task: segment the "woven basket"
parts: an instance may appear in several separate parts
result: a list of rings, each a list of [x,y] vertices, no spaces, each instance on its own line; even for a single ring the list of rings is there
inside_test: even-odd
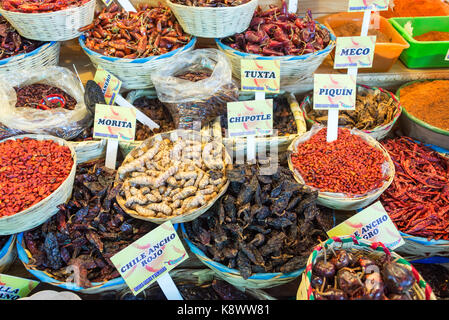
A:
[[[231,7],[199,7],[176,4],[167,0],[167,4],[173,12],[185,32],[198,37],[209,38],[222,38],[243,32],[248,28],[256,8],[258,4],[258,0],[252,0],[242,5]]]
[[[294,95],[288,92],[287,97],[297,128],[297,133],[274,137],[255,137],[256,151],[264,147],[262,150],[272,150],[272,148],[276,147],[278,153],[282,153],[286,151],[293,140],[307,131],[306,124],[303,113],[301,111],[298,103]],[[223,138],[223,143],[228,150],[232,150],[237,153],[241,152],[246,155],[247,153],[247,144],[245,138]],[[250,99],[250,96],[241,95],[239,99],[240,101]]]
[[[24,266],[31,274],[37,278],[42,282],[46,283],[65,289],[74,291],[79,293],[90,294],[96,294],[109,291],[117,291],[121,290],[126,287],[126,283],[122,277],[120,277],[107,281],[99,283],[92,283],[92,287],[87,288],[83,288],[78,286],[73,282],[65,282],[58,280],[51,274],[47,272],[39,270],[32,263],[33,259],[31,253],[27,250],[25,246],[22,232],[17,237],[17,251],[19,259],[21,260]]]
[[[339,210],[355,210],[366,207],[378,199],[383,192],[388,188],[393,181],[395,174],[395,169],[394,164],[385,148],[373,138],[367,134],[355,129],[351,129],[352,133],[361,137],[370,145],[377,149],[381,150],[387,160],[388,164],[385,172],[389,179],[376,191],[365,195],[349,197],[346,197],[329,192],[319,192],[317,203],[328,208]],[[296,138],[291,144],[288,149],[289,153],[288,158],[288,165],[293,174],[296,181],[301,184],[305,184],[304,181],[299,173],[294,167],[291,160],[291,155],[297,150],[297,146],[303,141],[309,140],[313,134],[310,131],[305,134]],[[308,186],[313,189],[316,190],[316,188]]]
[[[11,235],[8,240],[3,247],[4,248],[0,248],[0,273],[5,272],[7,271],[14,261],[17,255],[17,252],[15,247],[16,235]]]
[[[21,139],[27,137],[38,140],[52,140],[56,142],[60,145],[66,145],[71,151],[72,157],[74,162],[71,170],[65,181],[51,194],[36,204],[24,210],[13,215],[0,218],[0,235],[8,235],[18,233],[29,230],[42,224],[52,216],[58,212],[57,205],[64,203],[71,197],[75,175],[77,158],[73,147],[64,140],[63,139],[48,135],[29,134],[10,137],[1,141]]]
[[[78,7],[52,12],[44,13],[24,13],[7,11],[0,8],[0,14],[4,16],[7,21],[14,27],[21,36],[30,39],[44,41],[64,41],[73,39],[78,37],[83,33],[78,31],[78,29],[92,23],[95,11],[96,0],[92,0]]]
[[[225,193],[229,185],[229,179],[222,188],[218,194],[206,204],[201,207],[191,210],[181,215],[168,218],[163,218],[145,217],[138,214],[135,210],[129,209],[125,206],[126,201],[119,193],[116,197],[117,201],[120,206],[126,213],[135,218],[152,222],[157,224],[161,224],[170,220],[174,224],[192,221],[207,211],[215,202],[218,199]],[[179,132],[189,132],[189,130],[175,130],[158,134],[153,136],[142,142],[140,146],[134,149],[127,155],[122,164],[122,166],[128,163],[133,156],[139,151],[140,147],[152,145],[153,141],[160,140],[167,138],[172,140],[177,138]],[[225,155],[225,166],[232,163],[232,160],[227,152],[225,148],[223,148]],[[120,181],[119,177],[117,172],[116,179],[116,184]],[[190,131],[195,134],[199,132]]]
[[[77,141],[68,141],[68,144],[72,146],[75,151],[77,155],[77,164],[87,162],[96,159],[105,157],[106,151],[107,139],[101,139],[101,140]]]
[[[373,243],[359,238],[346,236],[348,237],[333,237],[332,239],[328,239],[323,245],[328,249],[333,248],[338,249],[342,248],[348,250],[350,250],[357,255],[357,253],[362,253],[372,259],[377,260],[387,255],[391,255],[393,259],[399,259],[395,262],[404,266],[413,273],[416,280],[416,282],[412,289],[415,294],[419,297],[419,300],[437,300],[431,288],[413,266],[406,260],[397,254],[388,250],[383,244],[379,242]],[[315,300],[311,285],[312,269],[317,259],[323,255],[322,245],[318,245],[311,254],[306,265],[306,271],[302,276],[301,282],[297,292],[297,300]]]
[[[85,37],[83,34],[79,39],[80,45],[95,67],[100,66],[121,80],[123,89],[142,89],[154,87],[154,86],[151,80],[151,73],[166,64],[172,63],[173,60],[181,53],[193,50],[196,42],[196,38],[192,37],[191,41],[185,46],[162,55],[136,59],[127,59],[105,56],[91,50],[85,46]]]
[[[241,276],[239,270],[229,268],[207,257],[206,254],[193,244],[188,238],[183,224],[181,224],[182,231],[184,240],[187,244],[192,252],[197,256],[199,260],[216,273],[218,277],[239,288],[258,289],[269,288],[285,284],[292,281],[302,274],[305,268],[286,274],[280,273],[260,273],[254,274],[246,280]]]
[[[218,48],[226,54],[230,61],[232,66],[232,73],[235,78],[240,79],[241,77],[241,68],[240,59],[267,60],[275,60],[280,62],[280,74],[281,78],[280,83],[280,87],[282,90],[294,92],[297,87],[306,80],[312,78],[315,71],[334,48],[336,43],[336,37],[323,25],[316,22],[321,27],[329,31],[331,40],[327,47],[323,49],[313,53],[297,56],[263,56],[255,54],[245,53],[234,49],[222,43],[220,39],[215,39]]]
[[[213,280],[217,278],[215,273],[209,269],[199,269],[195,270],[189,269],[175,269],[169,272],[169,273],[175,283],[193,284],[199,286],[203,285],[203,284],[212,282]],[[250,300],[278,300],[271,296],[262,290],[258,289],[248,289],[239,287],[235,287],[238,289],[253,297],[254,298]],[[157,288],[157,284],[153,282],[153,284],[143,291],[142,295],[144,298]],[[119,295],[119,299],[124,296],[132,294],[128,288],[117,294]]]
[[[395,115],[393,119],[390,123],[377,127],[371,130],[359,130],[369,135],[375,139],[379,141],[386,137],[393,127],[400,116],[402,111],[402,108],[397,97],[392,93],[388,91],[381,88],[376,87],[372,87],[364,85],[358,85],[358,91],[362,88],[369,90],[375,90],[377,89],[384,93],[388,94],[389,97],[394,100],[396,104],[396,108]],[[308,124],[311,126],[314,124],[318,124],[319,123],[309,118],[306,111],[308,107],[312,108],[312,101],[311,94],[308,94],[303,100],[300,106],[301,111]]]
[[[36,49],[28,53],[20,54],[6,59],[0,60],[0,77],[5,76],[16,73],[19,71],[36,68],[38,67],[58,65],[59,61],[60,47],[60,43],[53,41],[42,45]]]

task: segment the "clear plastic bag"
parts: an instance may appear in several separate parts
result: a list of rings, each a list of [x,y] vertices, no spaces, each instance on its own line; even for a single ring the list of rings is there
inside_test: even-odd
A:
[[[68,140],[72,139],[79,135],[84,129],[91,125],[93,120],[84,103],[84,91],[76,75],[66,68],[55,66],[51,66],[42,68],[27,70],[4,77],[0,79],[0,139],[19,134],[29,133],[44,134],[50,134]],[[77,103],[73,110],[69,110],[62,108],[56,108],[48,110],[43,110],[26,107],[16,107],[17,97],[14,87],[22,87],[37,83],[49,85],[60,88],[75,99]]]
[[[238,88],[232,79],[232,73],[231,66],[225,54],[216,49],[198,49],[180,55],[169,64],[152,74],[152,78],[159,100],[166,105],[171,114],[177,128],[184,129],[194,129],[195,122],[201,122],[202,125],[226,113],[228,102],[238,101],[239,92]],[[179,78],[178,76],[186,72],[200,72],[206,70],[211,72],[210,76],[196,82]]]

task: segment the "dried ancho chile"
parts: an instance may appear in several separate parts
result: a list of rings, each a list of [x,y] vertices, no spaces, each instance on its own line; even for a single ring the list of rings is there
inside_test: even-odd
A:
[[[75,277],[76,285],[86,288],[91,287],[91,282],[101,282],[109,280],[120,276],[118,272],[110,260],[112,256],[153,229],[154,225],[145,221],[133,219],[126,215],[116,202],[115,197],[120,186],[113,187],[115,171],[107,168],[99,161],[95,161],[78,165],[72,197],[68,203],[59,205],[58,213],[42,225],[30,231],[24,233],[25,248],[30,251],[32,257],[31,262],[37,269],[47,272],[60,281],[66,281],[73,273],[69,271],[76,267],[79,271],[79,277]]]
[[[383,256],[369,257],[362,251],[358,251],[351,249],[333,249],[329,252],[325,247],[322,256],[317,259],[312,269],[312,279],[311,284],[314,296],[318,300],[415,300],[419,298],[412,289],[416,281],[412,272],[402,265],[393,261],[391,256]]]
[[[230,185],[226,194],[219,200],[207,212],[191,222],[185,223],[186,232],[189,239],[209,257],[229,267],[238,269],[245,280],[255,273],[271,273],[276,272],[287,273],[295,271],[304,266],[311,251],[318,240],[327,238],[318,218],[322,214],[316,205],[317,193],[312,191],[307,187],[296,183],[291,173],[287,168],[279,167],[275,173],[270,175],[261,175],[261,168],[257,165],[236,165],[228,174]]]

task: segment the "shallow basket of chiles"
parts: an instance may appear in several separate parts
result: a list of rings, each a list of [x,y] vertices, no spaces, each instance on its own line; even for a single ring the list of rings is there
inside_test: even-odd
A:
[[[27,270],[41,281],[69,290],[90,294],[124,289],[126,284],[110,260],[112,256],[155,228],[153,224],[130,217],[120,208],[115,199],[118,189],[113,187],[116,171],[105,167],[103,159],[78,165],[73,194],[68,203],[59,205],[57,214],[40,226],[32,230],[19,234],[17,240],[18,255]]]
[[[12,235],[10,236],[0,236],[0,273],[5,272],[7,271],[14,261],[17,255],[17,252],[15,247],[16,239],[16,235]]]
[[[326,141],[327,128],[315,125],[312,129],[302,136],[296,138],[289,147],[288,165],[296,180],[309,186],[315,190],[319,190],[318,203],[326,207],[339,210],[356,210],[367,206],[376,200],[391,184],[395,175],[395,167],[388,153],[382,145],[369,135],[356,129],[338,128],[338,139],[331,142]]]
[[[255,137],[256,150],[259,150],[268,145],[272,148],[276,145],[278,153],[286,151],[293,140],[299,135],[301,135],[307,131],[305,120],[302,113],[299,108],[299,105],[294,95],[290,93],[283,93],[283,94],[271,96],[267,96],[267,99],[273,98],[273,129],[277,130],[276,135],[269,137]],[[223,143],[227,148],[231,148],[234,150],[239,150],[243,148],[245,153],[247,152],[246,148],[247,144],[245,138],[228,138],[226,131],[228,126],[227,115],[225,114],[220,117],[220,122],[222,129],[223,139]],[[240,95],[239,101],[243,101],[249,99],[253,99],[255,95]]]
[[[365,240],[353,237],[333,237],[315,248],[308,260],[306,269],[297,292],[297,300],[437,300],[431,288],[413,266],[406,260],[397,254],[390,251],[380,242],[373,243]]]
[[[208,210],[219,197],[227,190],[229,183],[226,174],[227,170],[232,166],[230,157],[221,143],[210,139],[209,135],[204,141],[201,132],[186,130],[176,130],[153,136],[131,151],[118,169],[115,183],[119,186],[120,190],[117,196],[117,201],[124,211],[133,217],[159,224],[169,220],[173,223],[186,222],[196,218]]]
[[[19,1],[11,0],[0,0],[0,14],[5,17],[20,34],[20,35],[29,39],[44,41],[64,41],[74,39],[83,34],[79,29],[91,23],[94,17],[96,0],[45,0],[38,2],[30,0]]]
[[[103,9],[95,18],[93,23],[83,28],[84,33],[79,39],[80,45],[95,67],[100,66],[107,70],[122,81],[122,87],[126,89],[142,89],[154,87],[151,78],[151,73],[164,64],[170,63],[179,53],[193,50],[197,39],[184,32],[169,8],[161,6],[157,7],[140,6],[137,12],[127,12],[114,3]]]
[[[447,223],[449,216],[449,189],[448,185],[449,173],[449,151],[433,146],[420,143],[408,137],[403,136],[382,141],[382,144],[389,153],[394,163],[397,173],[391,185],[382,195],[380,199],[385,209],[405,240],[405,244],[395,250],[410,260],[422,259],[431,256],[440,256],[449,257],[449,229]]]
[[[0,16],[0,41],[2,50],[0,56],[0,75],[14,74],[15,72],[31,68],[52,65],[57,65],[59,61],[60,43],[55,41],[49,42],[44,42],[27,39],[21,36],[4,18]]]
[[[0,235],[7,235],[22,232],[33,228],[41,224],[58,212],[57,205],[64,203],[71,197],[76,168],[76,154],[73,148],[64,140],[53,136],[37,135],[19,135],[0,141],[0,187],[2,191],[0,195]]]
[[[169,273],[184,300],[276,300],[276,299],[260,289],[247,289],[233,286],[227,282],[218,278],[216,274],[210,269],[199,269],[195,270],[189,269],[175,269]],[[118,300],[168,300],[155,281],[152,285],[136,296],[127,288],[118,293],[114,298]]]
[[[293,13],[287,13],[287,5],[284,0],[280,8],[270,4],[270,8],[264,11],[258,7],[253,16],[248,29],[244,32],[220,39],[215,39],[218,48],[226,54],[232,65],[233,76],[239,80],[241,76],[240,59],[267,60],[274,60],[280,62],[281,89],[287,90],[294,89],[300,82],[309,78],[329,54],[335,46],[336,38],[325,26],[313,20],[312,15],[309,9],[304,19]]]
[[[313,248],[319,241],[327,238],[326,229],[329,217],[316,206],[317,192],[297,183],[288,169],[273,164],[274,170],[270,172],[265,165],[255,164],[253,165],[237,165],[227,173],[230,184],[227,193],[204,214],[192,221],[181,225],[184,238],[190,249],[204,264],[213,270],[221,278],[237,287],[252,288],[269,288],[287,283],[295,279],[303,272],[307,259]]]
[[[223,0],[214,1],[208,0],[170,0],[166,3],[171,9],[180,23],[183,29],[188,33],[198,37],[211,38],[221,38],[245,31],[249,25],[255,10],[258,4],[258,0],[231,0],[233,1]]]
[[[391,130],[401,114],[402,109],[398,99],[394,94],[381,88],[371,87],[364,85],[357,85],[356,110],[340,111],[338,125],[350,128],[356,128],[378,140],[385,138]],[[313,95],[309,94],[303,100],[300,106],[306,120],[310,126],[317,123],[323,125],[327,125],[328,115],[328,110],[313,110]]]

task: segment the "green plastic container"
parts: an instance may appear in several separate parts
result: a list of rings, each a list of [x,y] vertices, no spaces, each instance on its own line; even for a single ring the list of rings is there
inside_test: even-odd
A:
[[[404,27],[409,20],[413,29],[413,36],[417,36],[432,31],[436,31],[449,32],[449,16],[438,16],[436,17],[415,17],[393,18],[389,19],[389,21],[392,25],[410,45],[409,49],[404,50],[400,56],[400,60],[409,68],[436,68],[449,67],[449,59],[448,55],[449,47],[449,41],[416,41],[405,29]]]

